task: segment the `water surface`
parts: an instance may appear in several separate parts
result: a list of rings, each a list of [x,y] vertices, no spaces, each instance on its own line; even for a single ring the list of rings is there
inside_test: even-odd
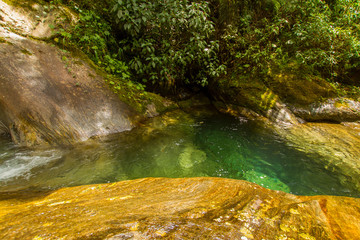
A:
[[[241,118],[235,118],[221,114],[198,116],[175,112],[167,115],[162,118],[155,118],[143,126],[128,132],[122,133],[91,141],[71,147],[36,149],[20,148],[15,146],[6,139],[0,139],[0,192],[24,190],[41,190],[56,189],[62,187],[98,183],[105,183],[147,177],[221,177],[247,180],[271,189],[278,190],[300,195],[316,195],[321,194],[360,197],[359,193],[347,186],[342,185],[335,173],[331,173],[321,165],[315,163],[315,156],[309,156],[287,146],[270,131],[258,123]]]

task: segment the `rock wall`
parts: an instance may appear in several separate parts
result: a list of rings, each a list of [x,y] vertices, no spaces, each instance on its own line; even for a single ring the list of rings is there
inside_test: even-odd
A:
[[[13,34],[0,31],[0,35],[6,39],[5,43],[0,44],[0,102],[2,113],[2,121],[8,128],[14,142],[27,145],[46,143],[62,143],[85,140],[93,136],[102,135],[128,130],[133,127],[136,114],[131,108],[118,100],[117,96],[106,87],[101,76],[88,66],[86,62],[76,58],[72,58],[70,54],[62,52],[48,44],[24,38],[17,34],[15,39]]]
[[[210,85],[210,91],[215,100],[215,104],[223,111],[232,111],[237,112],[242,115],[254,115],[266,117],[274,123],[297,124],[305,121],[330,122],[336,123],[360,120],[360,103],[357,98],[356,100],[337,96],[335,88],[323,79],[313,76],[300,77],[291,72],[281,73],[270,73],[265,79],[251,78],[244,76],[238,76],[235,71],[230,73],[223,79],[219,79]]]
[[[40,31],[40,24],[47,23],[47,27],[51,23],[51,19],[59,19],[58,14],[62,16],[70,11],[61,8],[47,13],[37,19],[33,15],[32,11],[27,12],[20,8],[14,8],[0,1],[1,10],[0,15],[1,22],[0,31],[0,120],[3,131],[10,134],[14,142],[23,145],[52,144],[70,144],[77,141],[83,141],[95,136],[104,135],[129,130],[134,127],[139,114],[129,106],[121,101],[106,85],[102,75],[95,71],[86,61],[43,41],[35,40],[31,38],[48,38],[51,32],[49,27]],[[33,5],[34,11],[42,13],[43,6]]]

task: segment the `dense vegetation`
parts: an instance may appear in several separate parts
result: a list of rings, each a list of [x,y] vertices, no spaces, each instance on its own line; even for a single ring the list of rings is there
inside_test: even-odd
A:
[[[215,28],[213,23],[209,18],[209,12],[208,3],[205,1],[194,2],[196,1],[178,0],[165,1],[159,0],[152,1],[138,0],[118,0],[114,7],[117,22],[120,24],[124,37],[120,42],[122,48],[123,58],[126,59],[136,76],[146,83],[150,81],[151,84],[159,83],[164,85],[168,88],[183,83],[194,83],[202,85],[206,85],[209,77],[213,77],[218,76],[221,71],[217,58],[218,46],[218,42],[212,39]]]
[[[113,3],[111,8],[94,8],[85,1],[63,1],[79,13],[80,21],[70,31],[63,29],[59,30],[60,38],[59,43],[68,46],[75,45],[89,55],[91,59],[109,73],[119,75],[122,79],[130,78],[151,87],[163,90],[175,92],[177,86],[192,85],[206,86],[209,78],[219,76],[224,70],[224,66],[218,62],[218,52],[219,46],[214,34],[215,27],[209,16],[210,10],[206,1],[193,2],[180,0],[164,1],[120,0]]]
[[[110,0],[94,3],[87,1],[79,1],[63,0],[62,3],[69,5],[80,14],[80,20],[73,29],[60,31],[61,38],[59,42],[76,45],[89,55],[93,61],[108,72],[119,76],[124,79],[131,79],[152,87],[160,87],[167,90],[175,90],[177,86],[190,85],[204,86],[212,79],[225,72],[225,66],[238,69],[242,75],[263,76],[274,68],[290,69],[320,76],[334,82],[354,83],[352,76],[360,70],[360,3],[355,0],[288,0],[211,0],[207,1],[187,0],[157,0],[153,1],[137,0]]]
[[[286,66],[293,64],[326,78],[339,81],[347,80],[352,72],[359,69],[360,63],[360,3],[355,0],[312,0],[308,1],[294,0],[290,1],[276,0],[248,1],[226,1],[220,0],[214,8],[218,10],[219,28],[222,50],[221,54],[222,60],[230,63],[236,59],[245,72],[249,71],[267,73],[272,66]]]

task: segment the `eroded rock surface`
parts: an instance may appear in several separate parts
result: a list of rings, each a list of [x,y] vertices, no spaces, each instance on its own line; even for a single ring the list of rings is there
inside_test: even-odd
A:
[[[107,88],[102,77],[84,61],[73,57],[68,53],[64,52],[46,43],[28,39],[0,27],[0,37],[5,40],[0,43],[0,121],[11,135],[14,142],[25,145],[32,145],[48,143],[68,144],[77,141],[82,141],[94,136],[104,135],[131,129],[134,125],[136,113],[132,108],[120,101],[116,95]]]
[[[3,1],[0,1],[0,27],[24,36],[29,36],[33,38],[49,38],[55,36],[58,28],[66,28],[78,21],[76,15],[67,8],[62,6],[57,6],[46,4],[41,4],[30,1],[13,1],[14,6],[8,4]]]
[[[1,195],[0,206],[0,238],[5,239],[152,239],[158,238],[169,239],[355,239],[360,239],[360,199],[327,196],[299,197],[289,194],[265,189],[257,185],[245,181],[213,178],[173,179],[149,178],[108,184],[85,186],[61,189],[44,195],[27,195],[19,196]]]

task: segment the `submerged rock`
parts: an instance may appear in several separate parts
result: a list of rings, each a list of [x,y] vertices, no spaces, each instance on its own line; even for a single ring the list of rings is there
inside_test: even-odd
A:
[[[313,156],[316,161],[339,177],[344,185],[354,189],[360,190],[360,161],[360,134],[359,130],[360,110],[360,102],[353,99],[336,97],[336,89],[325,80],[319,77],[300,74],[299,69],[289,70],[278,70],[269,72],[265,79],[250,79],[250,76],[243,76],[234,71],[226,76],[226,79],[219,79],[210,86],[210,90],[215,97],[217,108],[236,116],[245,116],[251,119],[259,119],[283,139],[287,145]],[[322,122],[331,122],[339,124],[320,123]],[[308,121],[313,123],[305,123]]]
[[[194,167],[194,165],[204,162],[206,159],[206,153],[203,151],[196,148],[197,147],[191,144],[188,144],[184,149],[180,155],[178,161],[179,161],[179,165],[185,170],[188,170]]]
[[[253,170],[248,170],[244,175],[244,179],[251,182],[256,183],[262,186],[267,188],[281,191],[286,192],[291,192],[289,187],[287,185],[277,178],[272,178],[272,177],[265,174],[264,173]]]
[[[354,189],[360,190],[360,170],[359,166],[360,150],[360,123],[344,123],[340,124],[320,123],[307,123],[305,124],[300,124],[286,129],[282,128],[277,128],[277,132],[285,141],[288,145],[298,150],[314,156],[313,159],[338,176],[344,186],[347,186]]]
[[[210,178],[175,179],[149,178],[108,184],[84,186],[62,189],[41,195],[31,195],[27,194],[14,196],[4,194],[0,196],[0,238],[5,239],[151,239],[157,238],[170,239],[331,239],[360,239],[360,199],[325,196],[303,197],[265,189],[255,184],[238,180]]]

